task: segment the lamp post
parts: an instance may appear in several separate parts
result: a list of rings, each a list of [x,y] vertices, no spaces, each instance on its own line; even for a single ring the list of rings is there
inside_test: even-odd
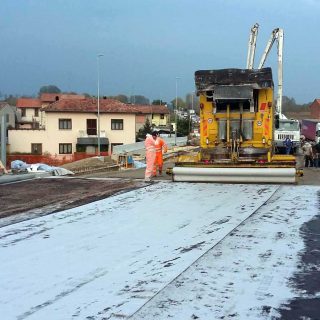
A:
[[[100,136],[100,58],[101,56],[102,58],[103,54],[98,54],[97,57],[97,95],[97,108],[98,126],[98,156],[99,158],[101,153]]]
[[[176,97],[175,102],[176,100],[175,107],[175,145],[177,145],[177,109],[178,93],[178,80],[181,78],[177,77],[176,78]]]
[[[1,118],[0,116],[1,123],[0,124],[1,133],[0,131],[0,165],[2,161],[4,168],[6,168],[6,142],[7,144],[6,137],[6,130],[7,126],[6,121],[6,116],[4,113]]]
[[[192,118],[194,114],[194,92],[192,92],[191,95],[191,107],[192,113],[190,110],[189,113],[189,134],[190,134],[192,130],[193,122]]]

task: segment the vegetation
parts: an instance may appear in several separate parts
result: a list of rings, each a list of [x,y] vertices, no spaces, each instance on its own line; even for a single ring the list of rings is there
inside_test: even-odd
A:
[[[41,87],[39,91],[39,95],[43,94],[44,93],[54,93],[58,94],[62,92],[61,91],[57,86],[53,85],[45,85]]]
[[[151,124],[149,119],[147,118],[143,127],[140,129],[139,130],[137,134],[136,139],[137,141],[142,140],[144,140],[146,136],[147,133],[151,134],[153,129],[152,128]]]
[[[160,99],[157,99],[152,101],[152,105],[166,105],[168,104],[164,101]]]
[[[187,111],[191,109],[195,110],[196,113],[199,114],[199,100],[197,96],[193,93],[188,93],[184,99],[180,97],[177,98],[177,107],[176,104],[176,98],[172,99],[170,103],[168,103],[160,99],[156,99],[152,101],[152,105],[167,105],[171,112],[171,116],[174,116],[172,112],[176,108],[182,111]],[[309,107],[312,102],[302,104],[298,104],[293,97],[283,96],[282,106],[282,110],[284,113],[289,112],[302,112],[309,111]],[[120,94],[113,96],[108,96],[108,97],[119,101],[125,103],[131,104],[135,104],[150,105],[150,100],[146,97],[142,95],[136,95],[128,96],[124,94]],[[4,94],[0,91],[0,100],[6,101],[9,105],[15,106],[16,102],[19,97],[35,97],[32,95],[20,95]],[[39,95],[43,93],[54,93],[58,94],[63,92],[55,85],[45,85],[40,87],[39,91]],[[93,95],[86,93],[82,93],[88,98]],[[67,93],[71,93],[76,94],[73,90]]]
[[[189,119],[179,118],[177,120],[177,135],[186,136],[189,134],[190,124],[190,123]]]
[[[177,99],[173,99],[171,102],[171,103],[173,107],[182,110],[180,109],[185,109],[186,105],[185,101],[180,97],[177,97]],[[176,103],[177,101],[177,105],[176,107]]]
[[[114,99],[123,103],[128,103],[128,97],[125,95],[123,94],[119,94],[115,96],[110,96],[107,98]]]
[[[186,108],[189,110],[193,109],[197,113],[199,114],[199,98],[193,94],[188,93],[186,96]]]
[[[313,103],[311,102],[304,104],[297,104],[294,98],[290,98],[286,96],[283,96],[282,103],[282,110],[284,113],[287,112],[294,112],[309,111],[309,106]]]
[[[150,104],[150,100],[146,97],[142,95],[127,96],[123,94],[119,94],[115,96],[108,96],[108,98],[117,100],[124,103],[133,104],[137,104],[148,105]]]
[[[149,105],[150,104],[150,100],[144,96],[142,95],[134,95],[130,97],[129,102],[133,104]]]
[[[10,96],[5,95],[5,97],[4,102],[5,100],[8,104],[12,106],[16,106],[18,96],[17,98],[17,96],[9,95]]]

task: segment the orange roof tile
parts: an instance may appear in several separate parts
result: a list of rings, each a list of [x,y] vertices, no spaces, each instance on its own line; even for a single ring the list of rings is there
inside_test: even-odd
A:
[[[18,98],[17,101],[16,106],[19,108],[36,108],[41,107],[41,103],[40,99],[30,98]]]
[[[85,99],[85,97],[84,95],[76,94],[66,94],[48,93],[44,93],[40,95],[40,98],[41,102],[54,102],[58,100],[67,99],[76,99],[78,100]]]
[[[169,114],[169,109],[164,105],[134,105],[141,113],[146,114]]]
[[[91,98],[85,98],[87,99],[75,100],[76,99],[60,100],[55,102],[43,108],[44,112],[75,112],[80,113],[97,112],[97,99]],[[133,105],[129,105],[113,99],[100,99],[100,103],[99,108],[100,113],[135,113],[133,114],[141,113],[141,111]]]

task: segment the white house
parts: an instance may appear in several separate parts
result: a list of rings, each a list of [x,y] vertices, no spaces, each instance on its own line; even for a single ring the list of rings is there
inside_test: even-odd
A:
[[[98,143],[98,130],[100,121],[100,143],[101,151],[111,153],[114,145],[135,143],[135,137],[136,115],[141,112],[132,105],[128,105],[112,99],[99,99],[99,117],[97,99],[89,98],[84,99],[62,99],[57,101],[42,108],[41,111],[45,113],[45,121],[40,128],[9,130],[8,140],[10,147],[10,153],[14,153],[49,154],[53,156],[64,156],[71,155],[75,152],[84,152],[92,154],[97,153]]]

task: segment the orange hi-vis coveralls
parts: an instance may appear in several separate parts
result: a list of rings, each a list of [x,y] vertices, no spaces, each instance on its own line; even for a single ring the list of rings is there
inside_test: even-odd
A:
[[[144,144],[145,144],[146,152],[146,165],[145,176],[145,180],[150,180],[151,178],[154,174],[154,166],[156,154],[155,142],[156,142],[152,136],[148,134],[147,135]]]
[[[167,145],[163,139],[158,136],[155,142],[156,153],[154,169],[154,175],[156,175],[157,170],[157,168],[160,175],[162,174],[163,160],[163,153],[166,153],[167,151]]]

